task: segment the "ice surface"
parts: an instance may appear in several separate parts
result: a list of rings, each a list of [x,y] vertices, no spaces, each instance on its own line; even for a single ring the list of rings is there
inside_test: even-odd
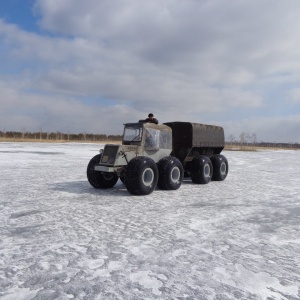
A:
[[[90,186],[86,178],[86,167],[89,161],[103,145],[83,144],[0,143],[0,299],[8,300],[53,299],[279,299],[300,299],[300,151],[223,152],[229,162],[229,175],[224,182],[212,182],[207,185],[196,185],[187,179],[178,191],[155,190],[150,196],[131,196],[120,181],[111,190],[97,190]]]

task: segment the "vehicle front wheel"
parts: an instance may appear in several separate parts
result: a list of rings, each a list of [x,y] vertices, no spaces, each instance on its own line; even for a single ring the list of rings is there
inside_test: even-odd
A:
[[[200,155],[195,157],[194,157],[191,163],[190,170],[191,178],[193,183],[202,184],[206,184],[210,182],[212,177],[213,172],[213,168],[212,163],[208,156]]]
[[[124,173],[124,182],[127,189],[131,194],[136,195],[147,195],[153,192],[157,184],[158,178],[158,171],[157,167],[155,163],[152,159],[147,157],[142,156],[140,157],[136,157],[129,161]]]
[[[184,175],[183,167],[181,163],[177,158],[170,156],[162,158],[157,164],[158,168],[159,176],[157,185],[160,189],[165,190],[176,190],[181,186],[183,179],[183,173]]]
[[[213,171],[212,180],[217,181],[222,181],[227,177],[228,171],[228,162],[225,156],[224,156],[220,154],[217,154],[213,156],[212,155],[211,159],[213,167]]]
[[[102,155],[103,154],[98,154],[91,159],[87,167],[87,178],[89,182],[94,188],[101,189],[111,188],[115,185],[118,180],[118,176],[116,174],[112,173],[105,172],[95,171],[95,165],[99,165]]]

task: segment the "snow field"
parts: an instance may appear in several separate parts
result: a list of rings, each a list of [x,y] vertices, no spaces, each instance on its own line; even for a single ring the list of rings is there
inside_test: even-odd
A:
[[[156,190],[148,196],[131,196],[120,180],[113,189],[97,190],[90,186],[86,178],[86,167],[89,161],[103,145],[83,144],[0,143],[0,149],[0,299],[189,299],[300,299],[300,172],[297,166],[300,156],[300,151],[223,152],[229,162],[229,174],[224,182],[212,182],[207,185],[196,185],[187,179],[177,191]]]

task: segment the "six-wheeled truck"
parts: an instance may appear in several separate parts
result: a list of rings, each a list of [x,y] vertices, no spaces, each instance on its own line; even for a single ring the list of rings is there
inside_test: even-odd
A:
[[[224,155],[220,154],[224,147],[224,131],[222,127],[218,126],[186,122],[170,122],[159,125],[140,121],[136,123],[128,123],[124,124],[124,131],[121,145],[111,144],[106,144],[99,154],[93,157],[90,161],[87,167],[87,177],[90,184],[95,188],[103,189],[112,188],[120,178],[129,192],[134,195],[146,195],[152,193],[155,188],[166,190],[176,190],[181,186],[184,177],[190,177],[193,183],[198,184],[206,184],[213,180],[218,181],[222,181],[226,178],[228,171],[228,162]]]

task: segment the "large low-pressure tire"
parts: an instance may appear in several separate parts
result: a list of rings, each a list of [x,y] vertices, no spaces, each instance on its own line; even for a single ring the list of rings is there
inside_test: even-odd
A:
[[[127,189],[131,194],[136,195],[147,195],[153,192],[156,187],[158,179],[158,171],[157,166],[152,159],[147,157],[142,156],[140,157],[136,157],[129,161],[124,173],[124,182]]]
[[[157,186],[161,189],[164,190],[176,190],[181,186],[183,179],[183,173],[184,175],[183,167],[181,163],[177,158],[170,156],[162,158],[157,165],[159,174]]]
[[[190,169],[191,179],[193,183],[202,184],[206,184],[210,182],[212,177],[213,172],[213,168],[212,163],[208,156],[200,155],[195,157],[194,157],[191,163]]]
[[[89,182],[94,188],[101,189],[111,188],[115,185],[118,180],[118,176],[116,174],[112,173],[105,172],[95,171],[95,166],[98,165],[101,159],[102,154],[98,154],[91,159],[87,167],[87,177]]]
[[[222,181],[227,177],[228,171],[228,162],[225,156],[224,156],[220,154],[217,154],[213,156],[212,155],[211,159],[213,167],[213,171],[212,180],[217,181]]]

